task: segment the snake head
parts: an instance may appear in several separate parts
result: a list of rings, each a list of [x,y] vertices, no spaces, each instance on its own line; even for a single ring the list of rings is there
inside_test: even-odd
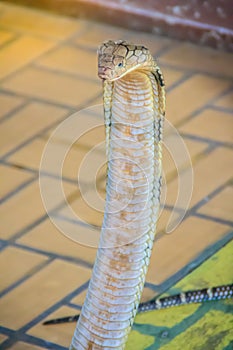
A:
[[[113,81],[118,79],[122,77],[132,71],[139,68],[149,64],[153,60],[150,54],[148,49],[143,46],[139,45],[134,45],[122,40],[116,41],[109,40],[105,42],[99,47],[98,52],[98,75],[101,79],[106,80]]]

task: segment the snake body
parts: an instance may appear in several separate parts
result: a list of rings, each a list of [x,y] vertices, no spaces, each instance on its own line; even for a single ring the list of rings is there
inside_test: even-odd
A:
[[[161,71],[147,48],[130,44],[124,41],[109,41],[102,44],[98,52],[98,75],[103,80],[104,98],[104,109],[106,133],[106,146],[108,163],[106,204],[99,245],[91,279],[86,297],[69,350],[94,349],[124,349],[131,328],[138,308],[149,263],[154,238],[159,207],[161,180],[161,145],[165,103],[164,81]]]
[[[163,309],[175,306],[178,306],[193,303],[202,303],[202,302],[219,300],[231,298],[233,297],[233,283],[228,285],[218,286],[217,287],[207,288],[202,289],[193,291],[189,291],[174,295],[162,298],[156,298],[144,303],[140,303],[137,311],[138,313],[142,312],[151,311],[159,309]],[[63,317],[49,320],[44,322],[43,324],[46,325],[75,322],[79,319],[79,314],[76,315]]]

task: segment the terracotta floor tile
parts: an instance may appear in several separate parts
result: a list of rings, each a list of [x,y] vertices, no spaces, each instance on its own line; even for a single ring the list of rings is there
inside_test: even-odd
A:
[[[166,67],[160,66],[160,63],[158,63],[160,67],[161,68],[163,73],[166,86],[166,88],[168,88],[177,81],[181,78],[183,77],[183,72],[182,72],[178,70]]]
[[[231,166],[233,154],[231,150],[227,149],[219,148],[209,154],[205,157],[201,159],[195,164],[193,168],[194,172],[194,179],[192,195],[190,207],[196,204],[202,199],[208,200],[208,196],[214,189],[219,187],[231,178]],[[166,204],[174,205],[178,191],[177,181],[175,180],[168,184],[167,193]],[[181,186],[186,186],[189,175],[188,170],[180,173],[181,179]],[[216,164],[218,165],[216,168]]]
[[[83,156],[82,162],[80,164],[77,170],[78,180],[80,184],[88,184],[90,190],[95,190],[95,187],[103,175],[104,179],[105,179],[106,160],[106,156],[104,151],[105,149],[105,145],[101,144],[97,151],[95,148],[86,151],[86,152]]]
[[[105,150],[103,150],[105,147],[105,128],[103,123],[102,122],[101,118],[98,118],[99,126],[87,129],[87,132],[82,135],[79,139],[76,144],[77,146],[79,145],[88,147],[88,149],[96,149],[97,146],[102,152],[102,149],[105,153]]]
[[[7,338],[8,337],[2,334],[0,334],[0,344],[4,342]]]
[[[209,48],[201,48],[197,45],[186,43],[181,43],[167,52],[161,56],[160,60],[164,63],[174,66],[178,68],[193,70],[201,72],[211,73],[215,75],[222,75],[228,78],[233,76],[232,69],[232,54],[225,52],[220,51]]]
[[[17,107],[21,105],[24,100],[22,98],[15,96],[13,96],[5,94],[0,94],[0,104],[1,108],[0,113],[0,118],[4,116],[8,113],[10,112]]]
[[[168,223],[171,216],[171,211],[167,210],[163,208],[161,208],[157,224],[156,234],[163,233],[166,231],[166,227]],[[158,236],[155,236],[155,240],[157,240]]]
[[[75,215],[71,215],[67,208],[66,211],[64,209],[64,217],[57,213],[53,216],[51,218],[61,232],[70,239],[78,244],[82,247],[83,246],[93,248],[97,248],[99,243],[100,234],[100,230],[89,225],[84,225]],[[85,258],[90,262],[92,262],[94,254],[90,257]],[[80,256],[82,254],[80,251]]]
[[[46,144],[46,141],[39,138],[36,138],[31,142],[24,147],[21,148],[10,156],[8,157],[8,161],[12,164],[22,167],[37,170],[39,169],[40,165],[41,158]]]
[[[94,187],[99,178],[98,171],[101,166],[105,164],[106,160],[105,154],[99,152],[94,149],[91,150],[79,147],[74,146],[69,149],[69,145],[54,142],[50,148],[48,155],[49,163],[45,163],[45,167],[42,163],[41,169],[52,174],[59,174],[61,169],[63,176],[75,180],[78,186],[88,184],[92,188]],[[48,151],[44,150],[43,157],[47,154]],[[60,163],[62,168],[57,168]],[[63,157],[65,151],[68,153]],[[17,153],[15,157],[17,163]],[[61,163],[63,159],[64,163]]]
[[[4,47],[0,52],[0,59],[1,63],[0,72],[0,79],[17,70],[21,68],[46,51],[51,48],[54,44],[53,42],[46,39],[42,39],[34,37],[29,36],[25,36],[13,41]]]
[[[96,106],[90,107],[90,111],[92,111],[98,113],[97,117],[88,113],[89,108],[85,114],[85,110],[82,116],[80,114],[80,119],[79,123],[82,124],[82,133],[80,133],[79,138],[76,143],[76,146],[84,146],[88,148],[89,149],[95,149],[98,145],[102,150],[105,146],[101,144],[105,144],[105,130],[104,123],[103,108],[102,104]]]
[[[56,15],[49,13],[45,11],[41,11],[37,9],[32,9],[25,7],[16,6],[7,4],[8,5],[3,5],[3,12],[1,18],[1,25],[7,28],[10,28],[15,30],[47,37],[51,37],[55,39],[63,39],[71,35],[76,32],[82,28],[82,24],[74,19]]]
[[[12,247],[8,247],[1,252],[0,257],[1,274],[0,289],[2,290],[9,286],[20,278],[32,272],[34,268],[47,259],[45,256],[23,250],[18,248]]]
[[[104,41],[109,40],[117,40],[121,39],[138,44],[142,44],[149,48],[153,54],[160,50],[171,42],[169,39],[156,36],[153,34],[138,32],[136,32],[129,30],[105,24],[87,22],[88,26],[88,30],[85,31],[82,35],[75,38],[74,43],[89,48],[96,50],[100,44]]]
[[[98,180],[97,175],[98,169],[106,162],[106,158],[104,152],[99,152],[94,149],[83,149],[80,147],[73,146],[67,154],[66,159],[65,157],[63,172],[69,177],[77,180],[79,184],[82,183],[89,184],[90,187],[94,187],[97,180]]]
[[[1,234],[2,238],[7,238],[19,231],[26,226],[45,214],[45,210],[41,201],[38,182],[37,181],[27,186],[27,187],[19,192],[17,196],[12,197],[2,205],[1,204],[0,211],[2,219],[0,224],[1,230]]]
[[[93,99],[91,106],[102,106],[103,104],[102,90],[99,95],[95,96],[97,97]]]
[[[48,163],[47,170],[52,173],[56,172],[55,169],[55,162],[59,157],[64,159],[63,170],[63,174],[82,183],[88,184],[92,187],[94,187],[99,177],[98,172],[105,163],[106,161],[105,139],[103,122],[100,118],[81,111],[66,119],[65,123],[61,124],[61,128],[57,129],[54,133],[49,131],[46,137],[49,141],[49,148],[45,152],[51,152],[51,159]],[[16,154],[13,157],[14,162],[23,161],[23,154]]]
[[[232,115],[229,113],[222,112],[211,109],[207,109],[194,118],[189,121],[182,126],[179,130],[182,133],[186,133],[203,137],[208,139],[209,138],[219,141],[233,143],[233,122]]]
[[[117,27],[114,27],[106,25],[96,23],[92,24],[92,23],[87,21],[87,28],[81,36],[79,36],[73,40],[74,43],[80,45],[80,44],[85,47],[94,49],[96,51],[98,47],[102,42],[106,40],[106,31],[108,34],[109,39],[115,40],[120,39],[125,35],[125,31]]]
[[[39,68],[26,68],[25,70],[15,75],[3,83],[3,88],[22,94],[43,99],[60,104],[59,103],[75,107],[81,104],[85,104],[89,99],[94,98],[97,94],[101,92],[101,83],[98,84],[83,80],[78,80],[73,77],[67,76],[62,74],[60,75],[53,72],[37,69]]]
[[[67,348],[68,350],[69,345],[70,345],[73,334],[75,327],[75,323],[55,325],[52,327],[47,326],[47,327],[43,326],[41,322],[29,330],[28,334],[41,338],[49,342],[52,342],[58,344]],[[45,319],[43,321],[54,318],[72,315],[76,315],[78,311],[72,308],[65,306],[60,308],[55,312],[51,314]]]
[[[4,185],[0,187],[0,197],[2,197],[6,195],[31,178],[32,178],[32,175],[28,173],[23,170],[12,167],[1,165],[0,166],[0,172],[1,180]]]
[[[232,186],[228,186],[225,188],[199,209],[199,213],[222,219],[229,220],[233,221],[233,200],[232,202],[233,194],[233,188]]]
[[[53,143],[53,151],[54,157],[51,156],[51,162],[49,162],[49,167],[42,167],[43,170],[51,174],[59,175],[61,169],[57,169],[57,163],[61,154],[67,150],[68,152],[66,156],[62,165],[62,174],[67,178],[77,180],[77,186],[78,184],[78,172],[80,168],[80,165],[86,154],[88,150],[72,147],[69,151],[69,145],[64,144],[60,143]],[[46,149],[46,145],[47,141],[39,138],[34,140],[30,143],[24,147],[17,151],[11,156],[8,159],[11,163],[18,166],[22,166],[27,168],[36,170],[40,169],[40,163],[43,155],[45,157]],[[60,161],[62,162],[62,158]]]
[[[35,181],[22,190],[18,192],[17,196],[12,197],[5,202],[0,208],[0,214],[2,218],[0,223],[1,235],[2,238],[7,238],[18,232],[27,226],[31,224],[36,220],[46,214],[46,212],[42,202],[41,194],[38,181]],[[47,186],[46,188],[49,196],[54,198],[52,204],[57,205],[60,203],[60,197],[56,198],[56,193],[54,193],[54,181],[59,181],[47,177]],[[72,193],[74,190],[74,186],[66,183],[66,190],[68,194]]]
[[[230,228],[231,227],[207,220],[191,217],[184,221],[170,234],[166,234],[159,240],[155,242],[147,277],[147,281],[152,283],[159,284],[176,273],[181,269],[189,264],[192,260],[196,258],[208,247],[216,242],[229,232]]]
[[[70,204],[70,206],[74,212],[73,216],[68,213],[67,212],[67,208],[66,208],[58,213],[62,215],[71,219],[75,214],[77,220],[81,221],[87,224],[97,226],[102,226],[104,207],[104,200],[99,197],[97,192],[95,191],[88,191],[82,195]]]
[[[202,75],[198,74],[193,76],[178,86],[168,94],[167,99],[167,105],[166,116],[168,120],[172,123],[176,123],[187,117],[192,113],[207,103],[212,99],[217,96],[222,92],[229,86],[229,82],[224,80],[209,77]]]
[[[21,342],[17,342],[16,344],[9,348],[12,350],[42,350],[45,349],[40,347],[27,343]]]
[[[172,40],[170,38],[163,36],[158,36],[153,33],[145,33],[138,31],[134,31],[132,30],[128,40],[133,43],[140,44],[146,46],[155,57],[156,61],[157,60],[158,54],[160,51],[169,46],[173,44]],[[159,61],[160,63],[160,58]]]
[[[1,29],[0,32],[0,45],[4,44],[10,40],[14,38],[15,34],[12,32],[7,30]]]
[[[89,51],[85,51],[81,49],[69,46],[63,46],[56,49],[45,55],[37,61],[39,66],[46,67],[53,70],[56,70],[73,74],[77,74],[85,79],[86,78],[96,81],[101,84],[101,82],[97,75],[97,56],[96,52]]]
[[[199,155],[204,153],[208,146],[207,145],[205,142],[196,141],[185,138],[184,141],[184,142],[186,146],[191,159],[193,160]]]
[[[177,173],[176,164],[172,156],[169,152],[169,150],[164,147],[163,152],[162,164],[163,166],[163,176],[165,176],[166,180],[167,181],[175,176],[177,176]]]
[[[67,210],[63,212],[67,215],[60,217],[59,213],[54,217],[51,218],[61,232],[70,239],[76,242],[82,246],[93,248],[97,248],[99,243],[100,235],[100,229],[96,228],[84,223],[79,220],[76,215],[71,215]],[[89,262],[92,258],[87,257]]]
[[[2,154],[9,151],[14,148],[18,145],[42,130],[60,119],[65,116],[66,110],[62,108],[58,107],[50,106],[45,104],[34,102],[36,103],[31,103],[19,111],[14,114],[10,119],[4,121],[1,125],[1,132],[2,136],[0,141],[1,151]]]
[[[48,252],[54,253],[59,255],[71,257],[83,260],[91,264],[95,262],[96,249],[82,245],[73,241],[59,231],[52,222],[48,219],[42,223],[31,230],[17,241],[19,243]],[[76,230],[82,230],[82,227],[76,226]]]
[[[52,138],[58,143],[64,143],[70,146],[74,141],[76,147],[83,146],[89,149],[94,148],[100,143],[105,142],[105,133],[104,120],[103,107],[102,103],[100,104],[91,106],[85,109],[83,109],[74,113],[66,120],[67,122],[61,125],[61,129],[56,132],[56,134],[53,133],[54,129],[50,130],[46,133],[46,137],[49,139],[52,134]]]
[[[82,306],[84,302],[86,296],[87,290],[87,289],[85,290],[76,296],[71,300],[71,302],[77,305],[78,305]]]
[[[90,270],[76,266],[73,264],[56,260],[37,273],[24,283],[3,297],[0,302],[1,312],[1,324],[12,329],[16,329],[24,325],[65,296],[80,286],[90,278]]]
[[[215,102],[215,105],[220,107],[231,108],[233,109],[233,92],[229,92],[229,93],[225,95],[219,99]]]
[[[199,155],[207,148],[207,144],[203,142],[199,142],[187,139],[183,139],[180,134],[171,134],[164,137],[164,143],[162,163],[163,165],[163,171],[166,176],[166,179],[169,180],[175,176],[177,176],[177,169],[179,171],[190,164],[191,160],[193,160]]]

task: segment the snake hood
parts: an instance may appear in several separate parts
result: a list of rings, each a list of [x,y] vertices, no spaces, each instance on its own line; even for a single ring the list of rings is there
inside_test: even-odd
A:
[[[121,40],[115,41],[110,40],[105,42],[99,47],[98,52],[98,74],[101,79],[106,80],[113,81],[123,77],[125,75],[136,69],[140,69],[142,66],[144,70],[148,66],[149,70],[153,64],[153,58],[150,53],[148,49],[143,46],[139,45],[130,44],[125,41]]]

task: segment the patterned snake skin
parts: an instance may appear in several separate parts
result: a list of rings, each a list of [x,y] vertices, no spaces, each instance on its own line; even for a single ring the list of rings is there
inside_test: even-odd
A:
[[[105,212],[101,232],[99,245],[91,279],[86,297],[69,350],[106,349],[104,350],[124,349],[139,305],[152,250],[160,202],[162,133],[165,110],[165,96],[163,76],[160,70],[148,49],[121,41],[109,41],[102,44],[98,52],[98,75],[103,80],[104,96],[103,95],[106,133],[106,146],[108,163]]]
[[[193,303],[200,303],[208,301],[220,300],[224,299],[233,298],[233,284],[225,285],[206,289],[208,288],[194,291],[189,291],[175,295],[167,297],[155,299],[144,303],[140,303],[138,309],[138,313],[143,312],[161,309]],[[62,323],[75,322],[79,319],[79,314],[76,315],[53,319],[44,322],[43,324],[46,325],[58,324]]]

